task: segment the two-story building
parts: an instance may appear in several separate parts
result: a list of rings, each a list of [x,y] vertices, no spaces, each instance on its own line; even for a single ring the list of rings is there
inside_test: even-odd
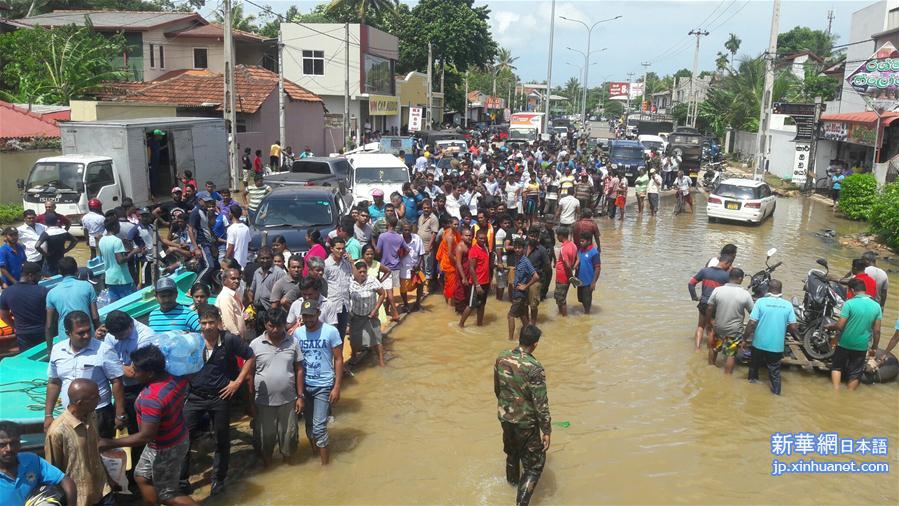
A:
[[[346,89],[346,69],[349,69],[348,85],[350,130],[357,139],[372,131],[398,133],[401,125],[401,109],[396,87],[395,68],[398,57],[398,37],[369,26],[356,23],[348,24],[348,41],[344,23],[281,23],[284,77],[322,98],[327,110],[342,119]]]
[[[196,70],[205,69],[215,73],[223,73],[224,33],[222,25],[209,22],[197,13],[186,12],[65,10],[56,10],[52,12],[15,20],[14,25],[21,28],[30,27],[54,27],[70,25],[83,26],[89,23],[95,31],[105,34],[122,34],[126,41],[126,50],[114,60],[115,67],[128,69],[134,81],[151,81],[174,70]],[[255,34],[234,30],[235,63],[262,67],[277,71],[277,46],[274,40],[269,40]]]

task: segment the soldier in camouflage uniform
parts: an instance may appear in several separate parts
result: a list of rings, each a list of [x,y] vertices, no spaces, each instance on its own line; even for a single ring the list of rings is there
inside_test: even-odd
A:
[[[496,360],[494,371],[494,389],[498,402],[498,417],[502,425],[504,451],[507,455],[506,464],[507,482],[518,486],[517,505],[526,506],[541,475],[545,462],[545,456],[550,444],[551,420],[543,365],[532,355],[542,333],[535,325],[528,325],[521,329],[518,348],[502,352]]]

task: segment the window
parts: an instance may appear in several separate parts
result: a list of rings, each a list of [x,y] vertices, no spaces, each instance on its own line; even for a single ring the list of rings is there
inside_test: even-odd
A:
[[[887,23],[887,30],[891,30],[895,28],[899,28],[899,8],[894,8],[896,9],[892,9],[888,12]]]
[[[378,93],[382,94],[393,95],[394,91],[393,87],[394,83],[393,75],[393,61],[373,55],[364,54],[364,66],[365,76],[364,91],[367,93]]]
[[[110,162],[101,162],[99,163],[89,164],[85,178],[85,185],[87,190],[88,198],[95,198],[101,189],[105,186],[111,185],[115,182],[113,174],[112,165]]]
[[[208,52],[206,48],[193,48],[193,54],[194,62],[193,67],[196,69],[204,69],[208,68]]]
[[[302,50],[303,66],[303,75],[324,75],[324,51],[310,50]]]
[[[165,67],[164,46],[159,45],[159,68],[161,69],[165,69]]]
[[[149,57],[150,55],[149,66],[152,69],[156,68],[155,67],[155,48],[154,44],[149,44]]]

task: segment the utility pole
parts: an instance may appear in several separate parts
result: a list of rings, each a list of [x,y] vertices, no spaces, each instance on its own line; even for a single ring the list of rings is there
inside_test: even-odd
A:
[[[345,79],[343,124],[344,126],[344,146],[345,150],[349,148],[351,138],[350,127],[350,112],[349,68],[349,24],[348,21],[345,25]]]
[[[432,127],[432,110],[433,104],[432,89],[433,91],[432,72],[433,63],[432,56],[432,45],[429,41],[428,46],[428,68],[427,72],[428,94],[427,92],[428,106],[426,116],[426,124],[429,131]]]
[[[643,91],[641,103],[641,112],[643,105],[646,102],[647,84],[648,67],[652,66],[650,62],[641,62],[641,64],[644,68],[643,85]]]
[[[826,32],[829,37],[831,35],[832,23],[834,19],[834,13],[833,9],[829,9],[827,15],[828,23]]]
[[[816,166],[817,146],[821,116],[824,108],[822,96],[815,96],[815,111],[810,148],[809,161],[807,165],[807,179],[805,184],[805,188],[815,187],[816,179]]]
[[[628,89],[627,94],[626,109],[625,114],[629,116],[630,108],[630,103],[631,91],[630,93],[631,84],[634,73],[629,73],[627,74],[628,82]]]
[[[234,51],[232,27],[231,0],[223,0],[224,36],[224,98],[223,105],[224,119],[229,130],[228,143],[228,154],[231,189],[235,191],[239,190],[241,178],[236,142],[237,126],[235,105],[234,60]]]
[[[553,48],[555,17],[555,9],[556,1],[552,0],[548,52],[548,60],[546,86],[545,102],[544,133],[548,134],[549,132],[551,105],[551,94],[552,82],[551,78],[552,72]]]
[[[283,52],[284,46],[281,32],[279,29],[278,40],[278,100],[279,106],[279,141],[282,149],[287,145],[286,140],[286,112],[283,63]]]
[[[468,97],[469,89],[469,72],[470,71],[466,70],[465,79],[465,97],[464,120],[464,125],[467,130],[468,125],[469,107],[469,101]]]
[[[771,112],[774,77],[774,63],[777,51],[777,38],[779,30],[780,0],[774,0],[769,39],[769,47],[765,59],[765,71],[764,90],[760,109],[759,130],[757,136],[757,144],[756,163],[753,173],[754,178],[758,179],[765,169],[768,147],[769,127]]]
[[[698,28],[689,32],[689,35],[696,35],[696,41],[694,53],[694,59],[690,85],[690,95],[688,103],[688,119],[690,126],[695,128],[698,106],[698,98],[696,95],[696,79],[699,72],[699,56],[700,40],[701,36],[708,36],[709,32]]]

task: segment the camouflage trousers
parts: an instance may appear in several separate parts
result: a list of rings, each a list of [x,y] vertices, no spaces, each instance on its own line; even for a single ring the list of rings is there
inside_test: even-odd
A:
[[[529,475],[533,476],[535,481],[541,476],[544,467],[546,458],[540,431],[537,426],[525,427],[501,421],[503,432],[503,450],[507,457],[507,469],[513,466],[516,472],[520,463],[521,468],[520,475],[524,477]]]

